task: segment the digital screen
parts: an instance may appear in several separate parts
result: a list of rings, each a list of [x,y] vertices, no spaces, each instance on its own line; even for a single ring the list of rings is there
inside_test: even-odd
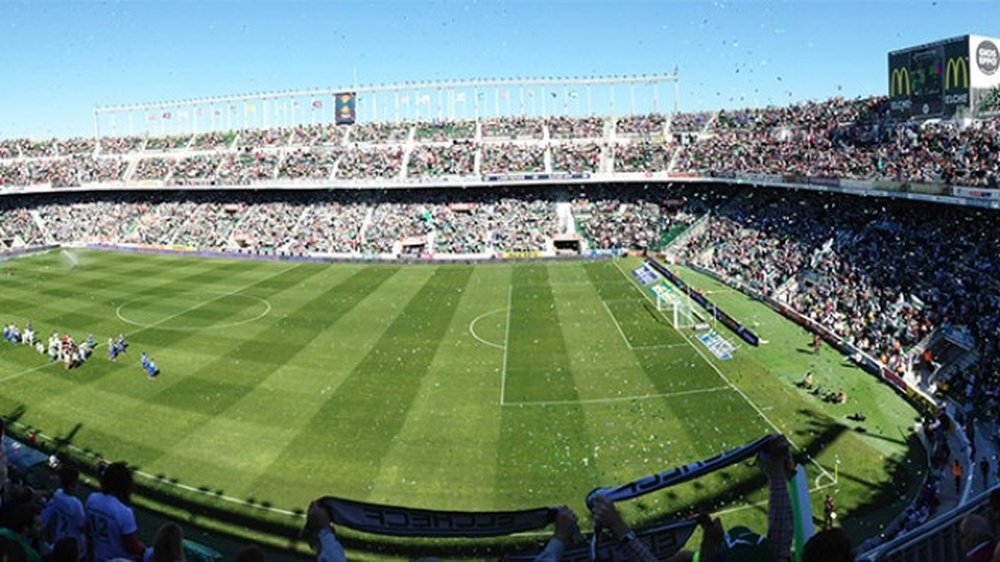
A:
[[[940,95],[942,91],[943,75],[943,53],[940,47],[916,52],[911,55],[910,65],[911,95],[919,97],[925,96]]]

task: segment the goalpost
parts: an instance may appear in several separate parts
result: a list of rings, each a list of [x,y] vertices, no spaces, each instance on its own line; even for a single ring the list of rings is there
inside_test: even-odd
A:
[[[657,310],[663,313],[670,313],[672,316],[673,326],[677,329],[693,328],[696,324],[696,319],[691,307],[690,300],[687,298],[678,296],[672,291],[656,291],[656,302]]]

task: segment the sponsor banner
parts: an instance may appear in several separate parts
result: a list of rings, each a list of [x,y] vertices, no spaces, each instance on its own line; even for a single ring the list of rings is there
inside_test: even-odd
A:
[[[740,174],[736,174],[736,178],[743,181],[763,183],[778,183],[783,181],[782,176],[773,174],[753,173],[744,173]]]
[[[736,348],[713,329],[709,331],[698,335],[697,338],[714,356],[723,361],[726,361],[732,358],[732,355]]]
[[[832,187],[836,187],[840,186],[840,181],[838,178],[824,177],[809,177],[807,182],[815,185],[819,185]]]
[[[910,192],[929,194],[943,194],[947,192],[947,186],[942,183],[914,183],[910,182],[908,186]]]
[[[780,177],[782,177],[783,181],[787,183],[806,183],[806,178],[797,174],[784,174]]]
[[[1000,39],[975,35],[971,35],[969,39],[968,51],[969,59],[969,69],[971,77],[971,85],[973,89],[990,89],[1000,84]]]
[[[590,179],[591,173],[527,173],[522,174],[512,173],[508,174],[487,174],[482,177],[483,181],[493,182],[514,181],[535,181],[558,180],[569,180]]]
[[[870,190],[874,188],[874,185],[872,181],[861,180],[851,179],[840,179],[840,185],[846,189],[859,190]]]
[[[951,188],[951,194],[958,197],[971,199],[994,200],[1000,200],[1000,189],[992,189],[968,187],[962,187],[956,186]]]
[[[356,120],[356,105],[357,97],[355,92],[341,92],[334,95],[335,101],[334,109],[335,113],[335,121],[337,125],[347,125],[354,124]]]
[[[647,286],[658,280],[657,274],[644,264],[636,269],[631,273],[645,286]]]
[[[504,259],[534,259],[539,258],[543,256],[542,252],[538,251],[509,251],[507,252],[503,252],[500,256]]]
[[[900,191],[904,189],[906,185],[904,182],[895,181],[887,180],[875,180],[873,183],[875,189],[879,190],[888,191]]]
[[[666,177],[673,178],[698,178],[703,177],[699,173],[691,171],[682,171],[680,172],[673,172],[665,173]]]

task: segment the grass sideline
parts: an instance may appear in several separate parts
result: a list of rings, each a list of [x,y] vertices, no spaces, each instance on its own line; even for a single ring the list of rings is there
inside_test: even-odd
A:
[[[33,321],[42,339],[55,329],[82,340],[91,331],[100,343],[118,332],[130,333],[131,349],[119,363],[108,362],[104,347],[81,369],[66,372],[24,346],[0,345],[0,411],[65,442],[113,459],[124,458],[158,480],[187,485],[214,503],[220,495],[295,513],[314,497],[325,494],[419,507],[474,510],[511,509],[566,503],[582,514],[584,494],[595,487],[619,483],[711,455],[778,428],[794,441],[815,485],[814,510],[820,516],[822,492],[835,493],[845,527],[857,538],[869,536],[903,507],[892,484],[920,482],[924,454],[911,429],[916,413],[891,391],[826,348],[818,357],[808,352],[808,334],[764,306],[700,274],[682,270],[684,280],[713,293],[712,300],[771,342],[759,348],[740,347],[732,361],[718,362],[688,334],[679,334],[641,293],[628,273],[639,261],[501,263],[477,265],[297,264],[80,251],[74,265],[58,251],[11,261],[0,302],[4,323]],[[739,466],[622,506],[633,523],[651,522],[693,506],[725,513],[726,522],[763,527],[763,481],[754,467]],[[807,369],[815,369],[820,385],[846,389],[851,401],[847,407],[825,404],[793,387]],[[145,349],[164,370],[160,380],[147,382],[137,362]],[[845,416],[857,409],[867,413],[864,434]]]

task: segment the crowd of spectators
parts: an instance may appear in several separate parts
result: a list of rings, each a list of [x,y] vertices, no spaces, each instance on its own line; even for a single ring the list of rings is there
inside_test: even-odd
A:
[[[551,147],[551,165],[553,172],[571,172],[575,173],[586,172],[594,173],[600,171],[602,156],[602,147],[594,142],[584,144],[556,144]]]
[[[671,132],[701,132],[709,121],[712,114],[708,112],[698,112],[694,113],[678,113],[673,115],[670,120],[670,128]]]
[[[326,180],[332,176],[334,168],[343,151],[337,148],[329,149],[322,149],[300,148],[287,153],[281,163],[277,176],[282,179],[293,179]]]
[[[277,152],[264,152],[245,149],[237,153],[227,156],[222,162],[217,171],[218,182],[228,185],[248,185],[258,181],[274,179],[278,164],[279,156]]]
[[[191,147],[194,150],[212,150],[225,149],[231,146],[236,134],[232,132],[208,132],[196,136],[193,141]]]
[[[392,179],[398,177],[402,166],[403,149],[398,147],[389,148],[373,148],[365,149],[357,148],[349,150],[342,157],[336,171],[336,177],[340,179]]]
[[[466,120],[457,120],[455,121],[444,120],[440,121],[419,122],[415,124],[415,139],[418,141],[436,141],[461,140],[465,139],[470,140],[476,136],[476,132],[477,126],[476,121]]]
[[[549,136],[553,139],[595,139],[604,137],[604,118],[595,116],[587,117],[571,117],[559,116],[547,118],[546,123],[549,129]]]
[[[174,136],[152,137],[146,141],[145,149],[149,151],[164,151],[181,149],[187,147],[191,140],[191,135],[172,135]]]
[[[441,145],[419,146],[415,147],[410,154],[407,169],[407,177],[417,177],[451,175],[460,175],[469,176],[474,173],[476,146],[468,142],[456,142],[449,145]]]
[[[529,139],[541,139],[543,135],[544,119],[536,117],[517,116],[519,117],[502,117],[488,118],[482,122],[482,137],[510,140]]]
[[[409,133],[410,126],[405,123],[380,123],[375,123],[357,124],[351,127],[348,140],[352,143],[357,143],[361,142],[370,143],[398,143],[405,142]]]
[[[518,145],[506,144],[489,144],[483,146],[482,154],[481,173],[488,174],[528,172],[540,172],[545,170],[545,147],[537,145]]]
[[[632,136],[637,136],[647,138],[662,138],[664,135],[666,119],[664,115],[656,113],[651,114],[628,116],[618,118],[616,122],[616,130],[619,135]]]
[[[620,144],[615,147],[615,154],[614,167],[617,172],[649,172],[664,171],[669,167],[673,147],[660,143],[643,142],[628,144]]]
[[[961,121],[901,121],[891,118],[886,98],[873,97],[850,100],[839,98],[780,106],[691,113],[663,114],[622,116],[612,121],[621,140],[613,149],[616,159],[615,172],[653,172],[665,170],[676,150],[676,164],[673,171],[719,177],[745,173],[908,182],[948,183],[973,186],[995,186],[1000,169],[1000,117]],[[329,124],[178,135],[100,138],[99,151],[89,138],[0,141],[0,179],[6,186],[37,182],[74,186],[76,176],[121,178],[114,166],[94,176],[64,169],[114,155],[142,158],[136,172],[125,180],[163,180],[169,172],[149,152],[175,151],[178,159],[189,157],[191,151],[237,152],[314,151],[326,146],[372,149],[369,144],[406,144],[412,131],[418,159],[397,165],[386,150],[348,156],[341,178],[386,178],[403,166],[414,168],[419,176],[452,174],[429,165],[429,154],[448,154],[433,143],[468,142],[451,152],[463,152],[454,168],[471,175],[465,151],[480,152],[486,173],[543,171],[541,139],[575,140],[592,139],[604,149],[605,117],[533,117],[522,116],[463,120],[364,123],[345,127]],[[212,175],[200,168],[201,160],[183,161],[176,174],[180,185],[201,181]],[[294,171],[278,171],[280,178],[328,178],[329,162],[314,170],[306,157]],[[589,158],[576,159],[557,143],[553,163],[568,169],[590,169]],[[248,158],[232,160],[234,168],[252,166]],[[666,144],[668,130],[680,144]],[[266,172],[243,175],[266,178]],[[515,142],[481,144],[482,140]]]
[[[169,175],[172,169],[174,161],[172,160],[160,157],[154,157],[152,158],[145,158],[138,161],[132,175],[132,179],[141,181],[146,180],[163,180]]]
[[[804,315],[809,316],[890,369],[902,373],[913,360],[907,353],[933,330],[944,325],[965,325],[970,329],[983,355],[978,367],[963,373],[950,386],[960,397],[995,404],[1000,395],[1000,377],[995,354],[1000,325],[1000,286],[996,258],[1000,253],[1000,230],[995,213],[958,207],[885,201],[865,202],[819,194],[789,195],[770,190],[745,193],[738,204],[728,205],[710,218],[705,229],[687,240],[686,258],[782,301]]]

